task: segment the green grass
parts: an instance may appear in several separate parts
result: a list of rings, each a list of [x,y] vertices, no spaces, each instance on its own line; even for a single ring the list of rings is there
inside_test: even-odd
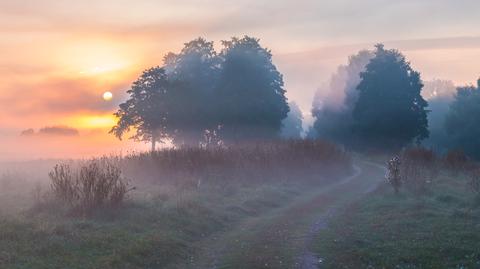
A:
[[[431,184],[427,193],[422,196],[417,196],[403,189],[399,195],[395,195],[389,185],[383,185],[373,194],[356,202],[330,223],[329,227],[321,232],[315,241],[314,250],[322,260],[322,268],[480,268],[480,204],[478,199],[473,193],[468,191],[466,179],[460,176],[454,177],[445,173]]]
[[[306,187],[296,183],[260,184],[244,186],[240,185],[233,188],[219,188],[215,186],[205,186],[200,190],[191,190],[173,194],[171,189],[161,193],[158,189],[154,189],[152,194],[150,190],[140,188],[122,210],[114,214],[110,212],[100,212],[92,219],[82,219],[65,216],[63,211],[55,212],[50,210],[23,210],[23,205],[16,215],[11,214],[0,216],[0,268],[164,268],[168,266],[174,267],[175,262],[191,259],[202,240],[214,234],[225,230],[243,219],[259,215],[286,204],[292,199],[306,191]],[[12,199],[12,195],[4,195],[0,200]]]

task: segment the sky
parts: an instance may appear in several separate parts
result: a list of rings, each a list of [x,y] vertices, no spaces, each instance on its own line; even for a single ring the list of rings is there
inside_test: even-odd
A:
[[[112,114],[127,97],[125,92],[142,70],[162,63],[162,57],[169,51],[178,52],[185,42],[200,36],[216,42],[235,36],[251,35],[261,39],[261,44],[272,50],[274,63],[283,74],[288,98],[298,104],[304,113],[309,113],[314,93],[327,81],[338,65],[346,63],[349,55],[380,42],[384,42],[387,48],[398,48],[403,52],[416,70],[420,71],[424,80],[448,79],[459,85],[474,83],[480,75],[480,0],[453,1],[449,0],[339,0],[333,1],[311,0],[278,0],[272,1],[250,0],[239,1],[229,0],[166,1],[156,0],[86,0],[82,1],[58,0],[0,0],[0,160],[43,158],[84,157],[101,154],[123,153],[146,149],[145,145],[137,144],[127,140],[119,141],[107,132],[115,122]],[[105,91],[113,92],[113,99],[107,102],[101,98]],[[34,129],[33,134],[20,136],[21,131]],[[56,133],[47,127],[57,126]],[[75,128],[76,133],[68,132],[68,128]]]

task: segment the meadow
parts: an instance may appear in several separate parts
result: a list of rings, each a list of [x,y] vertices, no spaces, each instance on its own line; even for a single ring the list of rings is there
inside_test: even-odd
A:
[[[226,147],[166,149],[152,153],[133,154],[126,156],[113,156],[90,160],[52,160],[16,164],[4,169],[4,173],[0,180],[2,188],[0,192],[0,268],[177,268],[188,267],[195,268],[198,255],[208,249],[210,240],[249,218],[261,216],[285,205],[297,198],[322,188],[352,173],[352,159],[347,153],[332,144],[320,141],[295,140],[280,142],[256,143]],[[82,210],[59,195],[47,173],[54,171],[54,165],[63,165],[72,170],[71,175],[84,180],[82,169],[94,163],[100,167],[106,162],[120,171],[119,179],[126,187],[125,197],[114,207],[105,202],[92,207],[87,211]],[[101,169],[95,175],[109,174]],[[99,181],[91,184],[100,186]]]
[[[401,159],[405,165],[411,165],[414,159],[416,168],[409,167],[400,171],[405,177],[398,193],[385,181],[371,194],[346,207],[343,212],[331,220],[327,228],[318,233],[312,248],[321,261],[322,268],[479,268],[480,264],[480,205],[478,169],[476,163],[469,162],[457,152],[452,152],[443,157],[435,156],[428,150],[418,150],[414,155],[419,156],[419,152],[428,154],[409,160]],[[431,166],[424,165],[427,161]]]

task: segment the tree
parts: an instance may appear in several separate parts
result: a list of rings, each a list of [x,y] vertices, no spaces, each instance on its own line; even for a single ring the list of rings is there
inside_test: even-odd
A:
[[[220,59],[214,49],[213,42],[209,42],[202,38],[198,38],[186,43],[179,54],[169,53],[164,57],[165,68],[172,88],[169,101],[173,105],[169,113],[170,124],[169,125],[169,133],[176,144],[191,145],[197,145],[203,137],[205,130],[212,129],[216,127],[218,120],[216,116],[217,114],[216,97],[214,91],[217,82],[220,65]]]
[[[328,89],[321,88],[317,91],[313,103],[312,114],[315,120],[312,128],[315,135],[330,140],[346,145],[350,145],[354,139],[352,135],[353,118],[352,113],[354,106],[358,98],[358,92],[356,89],[360,81],[360,73],[364,71],[365,67],[373,56],[373,52],[368,50],[361,50],[356,54],[349,57],[348,64],[339,66],[335,74],[333,74],[328,84]],[[324,91],[328,91],[327,97],[321,98],[321,95]]]
[[[282,123],[281,137],[286,138],[298,139],[301,138],[303,130],[302,124],[303,120],[303,117],[302,112],[298,106],[295,102],[290,102],[289,105],[290,110],[287,115],[287,118],[284,119]]]
[[[354,127],[355,134],[360,138],[362,145],[390,150],[397,149],[414,141],[419,142],[429,135],[428,129],[427,112],[426,108],[428,104],[421,95],[422,85],[419,73],[413,70],[402,54],[396,50],[385,50],[383,44],[376,45],[375,55],[366,66],[366,70],[360,74],[361,81],[357,87],[359,95],[353,111]]]
[[[130,96],[128,100],[120,105],[118,111],[114,114],[117,118],[117,124],[111,129],[110,133],[114,134],[117,138],[122,139],[123,135],[127,133],[132,129],[135,129],[135,133],[129,138],[138,141],[150,141],[154,152],[156,143],[167,137],[168,111],[166,102],[167,98],[165,98],[169,92],[169,83],[164,69],[159,67],[155,67],[145,70],[142,74],[133,84],[130,90],[126,91]]]
[[[451,147],[461,149],[467,154],[477,159],[480,159],[480,78],[477,82],[477,86],[458,87],[454,100],[450,106],[448,113],[446,117],[445,126],[448,135],[452,143]]]
[[[283,80],[282,76],[272,62],[272,56],[271,51],[260,46],[258,39],[246,36],[240,39],[236,38],[222,42],[224,48],[221,53],[222,60],[221,71],[217,90],[220,106],[220,123],[222,127],[222,135],[224,139],[237,141],[247,139],[267,138],[278,137],[282,126],[282,120],[286,117],[289,110],[285,95]]]
[[[449,145],[449,138],[445,129],[445,119],[449,109],[450,105],[453,101],[456,88],[452,81],[435,79],[431,81],[426,81],[422,90],[422,95],[428,102],[430,111],[428,114],[429,138],[423,141],[422,144],[429,148],[433,148],[438,151],[445,151]]]

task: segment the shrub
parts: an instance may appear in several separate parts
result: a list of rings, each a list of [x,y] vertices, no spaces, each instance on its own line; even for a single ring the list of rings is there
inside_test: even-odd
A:
[[[392,159],[388,161],[387,166],[387,173],[386,177],[387,181],[391,184],[395,191],[395,193],[398,193],[401,186],[402,182],[400,174],[400,167],[401,163],[399,158],[397,157],[393,157]]]
[[[404,150],[401,155],[401,172],[402,178],[405,183],[406,187],[413,191],[417,194],[422,194],[427,190],[427,186],[437,177],[438,173],[438,169],[436,157],[435,153],[431,150],[421,147],[415,147]]]
[[[451,171],[456,174],[464,169],[468,163],[468,158],[465,153],[461,150],[449,150],[446,155],[445,154],[444,161],[445,167]]]
[[[129,189],[128,185],[122,176],[120,168],[106,158],[95,159],[82,164],[76,169],[72,169],[71,165],[67,164],[57,164],[49,174],[51,181],[51,186],[54,196],[59,200],[67,204],[73,213],[85,216],[91,214],[94,210],[107,207],[110,208],[118,208],[123,202]]]

